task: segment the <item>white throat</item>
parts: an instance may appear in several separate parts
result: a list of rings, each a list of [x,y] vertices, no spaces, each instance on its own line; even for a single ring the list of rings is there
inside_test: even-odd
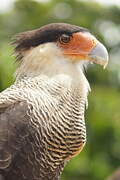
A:
[[[67,75],[73,80],[74,84],[81,86],[80,89],[86,92],[83,93],[87,94],[89,90],[90,89],[89,84],[84,74],[82,69],[82,65],[75,63],[70,62],[70,60],[63,56],[62,51],[53,43],[45,43],[47,44],[43,44],[31,49],[30,50],[25,52],[23,55],[24,56],[19,67],[18,68],[16,72],[16,76],[17,80],[22,77],[26,76],[29,77],[33,77],[41,75],[47,75],[48,77],[52,77],[60,75]]]

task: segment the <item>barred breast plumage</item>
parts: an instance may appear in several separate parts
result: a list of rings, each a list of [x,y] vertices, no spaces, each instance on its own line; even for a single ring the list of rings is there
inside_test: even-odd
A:
[[[3,92],[0,96],[0,106],[3,106],[4,112],[8,114],[9,118],[5,124],[6,132],[1,133],[4,137],[9,135],[9,142],[4,143],[4,147],[8,150],[4,152],[4,149],[0,149],[4,156],[3,160],[0,161],[0,166],[4,175],[5,173],[6,180],[16,180],[16,178],[19,180],[30,179],[34,180],[43,179],[48,180],[50,179],[57,180],[65,163],[75,155],[81,151],[86,141],[86,132],[84,118],[84,112],[86,99],[80,96],[81,92],[80,93],[79,85],[73,84],[69,76],[64,76],[64,82],[63,79],[63,75],[59,75],[54,78],[49,78],[46,76],[39,76],[35,78],[25,78],[15,84]],[[9,105],[8,107],[4,107],[4,103]],[[17,117],[18,121],[16,123],[15,118]],[[0,118],[2,119],[3,113],[2,113]],[[23,122],[23,117],[25,118]]]

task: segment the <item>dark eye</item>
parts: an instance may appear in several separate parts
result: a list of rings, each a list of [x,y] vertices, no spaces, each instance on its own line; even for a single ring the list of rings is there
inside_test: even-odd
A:
[[[60,43],[64,44],[69,42],[71,38],[71,36],[64,34],[63,33],[60,37],[59,42],[60,40]]]

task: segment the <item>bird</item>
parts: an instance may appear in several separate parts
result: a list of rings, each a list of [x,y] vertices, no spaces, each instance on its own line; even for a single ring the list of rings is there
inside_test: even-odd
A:
[[[14,37],[12,44],[14,47],[14,53],[16,58],[17,68],[15,74],[15,82],[9,87],[0,93],[0,178],[6,180],[59,180],[64,168],[68,161],[81,152],[86,143],[86,128],[84,115],[88,102],[87,98],[90,90],[90,86],[85,76],[84,68],[87,64],[92,63],[101,64],[104,68],[108,63],[108,52],[105,46],[97,40],[95,36],[91,34],[88,29],[75,25],[64,23],[53,23],[42,26],[38,29],[33,30],[20,33]]]

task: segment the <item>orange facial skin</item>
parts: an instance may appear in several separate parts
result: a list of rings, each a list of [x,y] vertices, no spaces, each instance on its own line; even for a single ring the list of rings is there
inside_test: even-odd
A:
[[[92,49],[96,46],[97,42],[97,39],[89,33],[87,32],[76,32],[78,33],[73,33],[71,38],[69,42],[68,43],[64,43],[58,42],[58,46],[63,49],[63,52],[65,56],[70,56],[74,61],[77,60],[84,60],[88,59],[88,56]]]

